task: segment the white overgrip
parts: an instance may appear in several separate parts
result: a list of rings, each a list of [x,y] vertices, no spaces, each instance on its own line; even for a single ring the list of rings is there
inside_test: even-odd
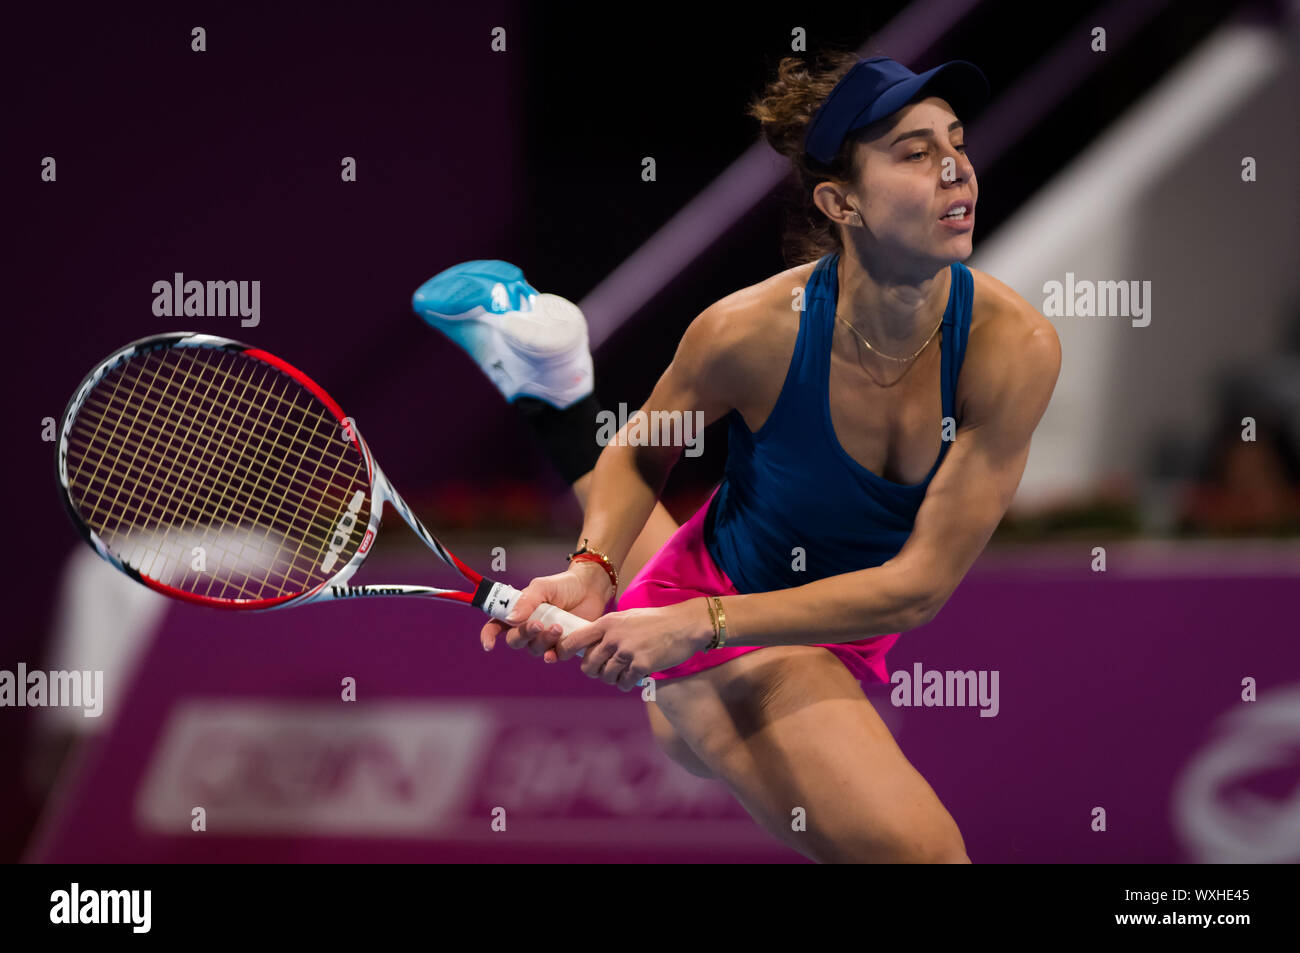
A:
[[[548,603],[542,603],[528,618],[527,622],[537,622],[547,627],[558,624],[565,635],[582,626],[590,624],[590,622],[568,611]],[[484,603],[484,610],[494,618],[504,621],[514,607],[521,595],[520,591],[504,583],[494,583]],[[578,650],[577,655],[582,656],[585,650]],[[643,685],[645,680],[641,679],[637,685]]]
[[[493,618],[504,621],[516,604],[522,592],[504,583],[493,583],[484,604],[484,610]],[[590,622],[549,603],[542,603],[529,617],[528,622],[537,622],[548,627],[558,623],[561,627],[564,635]],[[581,650],[576,654],[583,655]]]

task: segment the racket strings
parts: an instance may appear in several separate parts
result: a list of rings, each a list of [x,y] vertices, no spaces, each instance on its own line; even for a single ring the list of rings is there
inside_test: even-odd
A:
[[[161,401],[149,399],[151,394],[139,396],[139,401],[153,416],[141,425],[145,430],[156,429],[156,433],[148,433],[150,440],[156,442],[168,435],[168,444],[159,448],[152,446],[139,448],[141,453],[159,452],[166,459],[169,455],[178,432],[174,425],[183,419],[175,408]],[[131,402],[119,399],[114,394],[107,403],[88,398],[84,406],[103,417],[112,418],[131,410]],[[201,435],[186,429],[175,448],[191,454],[207,443],[196,443],[198,438],[210,442],[216,434],[205,426]],[[248,493],[273,491],[276,487],[276,481],[255,473],[248,483]],[[307,478],[295,472],[284,476],[290,487],[299,493],[311,489]],[[214,480],[214,475],[194,468],[188,458],[181,465],[188,467],[188,473],[180,474],[194,480]],[[264,432],[258,449],[246,455],[246,459],[257,457],[266,440]],[[178,416],[167,416],[166,421],[173,425],[170,430],[164,429],[164,415],[174,414]],[[113,469],[117,462],[116,458],[107,468]],[[304,450],[307,445],[297,440]],[[332,497],[337,503],[342,497]]]
[[[248,377],[244,378],[238,370],[235,374],[224,374],[224,369],[218,365],[211,369],[215,371],[223,371],[224,381],[211,382],[225,385],[224,400],[217,411],[214,397],[213,409],[217,415],[218,425],[223,419],[227,426],[224,433],[212,433],[211,440],[217,446],[240,447],[240,452],[236,461],[236,472],[227,473],[228,468],[225,460],[220,467],[221,472],[218,476],[239,482],[240,477],[255,473],[250,466],[253,461],[265,465],[267,461],[254,455],[250,459],[249,450],[252,446],[250,433],[231,433],[237,423],[233,413],[237,401],[247,391],[252,375],[259,370],[257,363],[249,362],[246,366]],[[237,506],[242,512],[250,506],[253,500],[253,493],[251,489],[246,494],[232,493],[224,491],[219,495],[216,517],[228,521],[235,519]],[[213,583],[217,579],[228,580],[230,575],[226,572],[225,559],[232,558],[246,559],[249,554],[248,542],[245,542],[239,553],[235,554],[229,546],[222,547],[216,573],[208,581],[208,585],[203,594],[210,596]],[[274,563],[268,562],[259,591],[265,591],[269,580],[271,569]],[[269,541],[271,525],[261,539],[262,545],[254,548],[254,556],[262,554],[257,550],[265,550],[265,542]],[[253,525],[258,525],[267,497],[263,496],[259,513],[254,515]],[[240,585],[240,597],[247,598],[249,593],[245,585]],[[163,547],[165,548],[171,528],[169,524],[163,540]],[[203,396],[205,400],[213,394],[210,386]],[[169,484],[176,485],[174,474],[169,474]],[[245,484],[234,482],[227,486],[242,488]],[[260,439],[264,441],[268,431],[263,428]],[[278,497],[282,504],[285,497],[281,494]],[[249,419],[249,415],[245,412],[244,423]],[[251,480],[249,484],[255,484],[259,480]],[[219,480],[213,480],[217,485],[221,485]],[[241,525],[248,521],[238,520]],[[268,402],[263,400],[263,406]]]
[[[158,582],[217,599],[265,599],[294,594],[319,585],[350,559],[369,518],[369,475],[357,445],[342,438],[338,418],[313,394],[287,373],[240,352],[203,348],[173,348],[135,355],[103,376],[79,408],[69,432],[68,470],[71,496],[86,523],[119,559]],[[350,507],[355,508],[351,530],[336,540],[336,529]],[[195,570],[192,564],[194,546],[207,550],[207,565]],[[330,572],[322,568],[332,552]]]
[[[220,445],[238,445],[231,440],[229,431],[231,426],[240,423],[230,412],[233,406],[238,403],[237,399],[247,390],[248,381],[243,376],[235,376],[232,380],[228,374],[225,383],[225,398],[219,407],[214,401],[210,409],[215,422],[213,426],[214,432],[206,435]],[[216,497],[217,508],[215,514],[217,518],[230,518],[236,505],[247,507],[252,498],[232,498],[227,492]],[[247,470],[249,460],[247,451],[237,459],[241,469]],[[231,467],[223,466],[216,482],[223,483]],[[203,407],[202,399],[212,398],[212,391],[210,386],[199,401],[199,408]],[[217,578],[222,578],[225,569],[224,564],[219,566],[216,574]],[[224,556],[228,558],[234,555],[227,549]],[[261,437],[265,438],[267,431],[263,429]],[[222,511],[221,503],[225,505],[225,512]],[[263,497],[263,502],[272,497]],[[252,448],[251,441],[247,446]],[[222,430],[223,423],[227,426]],[[247,414],[247,408],[242,408]],[[205,594],[211,594],[210,589]]]
[[[231,425],[240,422],[228,413],[235,398],[246,388],[247,382],[244,378],[236,378],[232,380],[226,375],[227,379],[226,384],[226,399],[223,404],[218,407],[214,402],[208,409],[210,412],[209,416],[213,418],[216,422],[212,429],[205,428],[207,438],[211,441],[215,438],[215,443],[231,445],[229,430]],[[216,503],[225,503],[227,512],[233,510],[232,504],[237,503],[247,506],[248,500],[232,499],[228,493],[216,496]],[[161,473],[165,473],[166,477],[163,481],[164,485],[170,484],[174,488],[178,482],[175,478],[175,472],[174,468],[170,471],[160,471],[154,474],[155,478]],[[206,399],[212,397],[212,390],[210,386],[213,382],[210,378],[205,381],[209,386],[205,389],[205,393],[201,396]],[[215,481],[218,485],[223,482],[222,478],[232,468],[223,466],[219,479]],[[159,376],[155,368],[152,378],[152,384],[155,388],[160,384]],[[218,571],[214,574],[216,579],[220,579],[223,575],[224,565],[218,566]],[[171,521],[176,525],[182,525],[186,522],[183,518],[182,514],[177,514],[181,519]],[[214,514],[219,517],[225,515],[228,519],[230,512],[223,514],[218,506]],[[132,392],[134,399],[139,399],[139,388],[135,387]],[[239,461],[247,468],[247,454],[244,454]],[[151,481],[151,486],[145,488],[148,493],[158,482],[156,479]],[[209,578],[209,586],[206,594],[211,594],[211,584],[215,579]],[[191,411],[195,409],[195,403],[192,399],[189,403],[189,408]],[[197,404],[197,409],[204,410],[202,399]],[[172,501],[172,508],[176,510],[174,493],[170,498]],[[190,455],[195,453],[193,446],[186,448]],[[209,504],[215,495],[211,493],[211,487],[209,487]],[[262,433],[264,438],[269,431],[263,429]],[[250,361],[250,366],[257,367],[256,363]],[[137,414],[136,422],[136,426],[139,427],[139,419]],[[227,426],[223,430],[220,425],[224,422]],[[164,452],[168,449],[165,446],[161,448]],[[122,418],[118,416],[119,427]],[[232,555],[228,550],[225,555],[229,556]],[[271,497],[263,497],[263,503],[267,499]],[[200,462],[204,462],[204,458],[200,457]],[[229,356],[226,361],[233,360]],[[191,524],[198,520],[190,520]],[[212,522],[211,517],[206,522]],[[210,511],[213,507],[209,505]],[[319,425],[316,430],[319,432]],[[262,515],[265,515],[264,508]],[[134,382],[138,385],[139,381]],[[166,549],[165,544],[163,549]],[[319,456],[317,460],[319,463]]]
[[[108,416],[115,424],[106,439],[107,445],[96,450],[105,455],[100,463],[106,465],[111,475],[119,479],[118,492],[112,499],[105,498],[110,514],[115,506],[122,506],[121,489],[148,473],[151,479],[140,487],[140,497],[165,513],[170,512],[170,519],[162,523],[163,537],[153,555],[176,556],[168,547],[171,527],[188,525],[197,526],[200,520],[192,514],[186,514],[177,497],[176,467],[167,468],[164,464],[176,460],[174,441],[177,420],[172,420],[171,437],[166,444],[156,445],[152,440],[146,443],[136,441],[130,444],[135,453],[124,461],[121,453],[129,444],[122,440],[122,423],[128,421],[126,434],[140,427],[140,409],[156,414],[158,410],[142,400],[139,386],[144,379],[142,375],[134,379],[129,393],[122,394],[120,378],[111,393],[123,397],[120,406],[118,401],[108,402],[116,412]],[[128,522],[122,539],[112,541],[124,549],[123,543],[129,542],[134,530],[150,523],[158,525],[157,510],[148,519],[137,505],[133,523]],[[166,575],[147,558],[135,560],[142,571],[155,576]],[[149,385],[156,389],[162,385],[155,366]],[[106,454],[115,443],[117,452],[110,461]],[[91,515],[92,524],[102,515],[98,507]],[[165,497],[159,492],[161,482],[161,489],[172,489]],[[180,366],[173,366],[172,383]],[[213,498],[212,487],[207,487],[209,501]],[[97,467],[97,476],[106,477],[103,473]],[[203,522],[212,523],[211,514]],[[135,413],[128,413],[135,403]],[[157,494],[155,499],[149,500],[150,494]],[[192,455],[194,448],[187,448]]]
[[[177,425],[184,421],[184,413],[173,404],[149,400],[147,395],[134,393],[121,400],[115,392],[113,398],[104,404],[88,399],[87,406],[102,418],[119,420],[130,411],[133,403],[152,413],[152,419],[136,424],[135,430],[143,429],[148,442],[134,444],[135,455],[123,464],[120,453],[111,461],[101,459],[101,467],[116,477],[136,478],[150,465],[157,467],[170,461],[172,465],[163,483],[164,487],[185,487],[181,500],[173,496],[144,501],[151,511],[138,510],[136,521],[126,532],[142,527],[152,519],[166,526],[185,522],[188,510],[198,512],[196,487],[207,489],[210,500],[214,494],[222,495],[227,504],[248,505],[254,501],[254,493],[272,494],[283,481],[257,474],[243,486],[244,493],[235,493],[233,485],[223,482],[238,477],[240,468],[233,465],[236,461],[248,472],[247,465],[258,453],[244,453],[238,459],[230,457],[215,463],[221,473],[211,472],[193,462],[207,446],[229,440],[229,436],[203,424],[187,431]],[[110,434],[106,441],[91,440],[90,450],[101,453],[113,444],[116,434]],[[287,487],[301,493],[310,487],[305,480],[288,479]],[[272,520],[273,527],[286,532],[290,527],[286,522]],[[144,489],[146,497],[157,487],[156,477]],[[260,442],[264,444],[266,434],[263,430]],[[191,439],[197,430],[199,439]]]

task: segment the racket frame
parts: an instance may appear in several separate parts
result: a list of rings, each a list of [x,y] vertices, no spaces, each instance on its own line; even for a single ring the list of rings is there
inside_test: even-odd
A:
[[[82,538],[105,560],[132,579],[167,596],[210,607],[232,610],[263,611],[366,596],[411,596],[460,602],[480,608],[496,619],[505,619],[521,594],[511,586],[485,577],[456,557],[421,522],[381,470],[355,424],[321,386],[297,368],[270,353],[223,337],[196,332],[169,332],[143,338],[123,346],[98,363],[76,389],[61,418],[56,458],[56,474],[64,506]],[[151,351],[181,347],[206,348],[243,353],[292,377],[324,404],[337,419],[345,437],[349,435],[364,459],[369,479],[369,515],[365,532],[355,552],[337,573],[308,590],[267,599],[220,599],[202,596],[168,585],[143,573],[116,556],[81,515],[72,497],[68,471],[69,433],[77,414],[103,377],[126,360]],[[430,550],[474,585],[474,592],[428,586],[401,584],[350,586],[346,584],[365,561],[380,529],[385,505],[391,506]]]

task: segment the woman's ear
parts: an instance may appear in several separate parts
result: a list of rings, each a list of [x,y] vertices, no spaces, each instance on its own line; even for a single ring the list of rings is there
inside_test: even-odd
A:
[[[847,225],[862,225],[861,215],[855,211],[849,203],[848,197],[841,187],[831,182],[818,183],[813,193],[813,203],[832,223]]]

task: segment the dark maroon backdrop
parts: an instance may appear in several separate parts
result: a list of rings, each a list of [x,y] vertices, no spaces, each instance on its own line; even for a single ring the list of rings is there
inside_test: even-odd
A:
[[[7,234],[5,407],[12,429],[4,470],[11,525],[22,545],[6,551],[5,579],[23,599],[7,606],[1,665],[40,661],[60,559],[74,539],[53,491],[53,446],[41,440],[41,420],[58,416],[81,375],[117,345],[155,331],[192,328],[256,343],[309,369],[360,423],[398,485],[420,488],[440,466],[450,475],[480,480],[528,473],[530,461],[468,452],[480,440],[499,446],[521,435],[492,386],[450,345],[422,327],[409,308],[409,294],[426,278],[456,261],[480,257],[515,258],[524,246],[513,210],[523,191],[520,111],[526,52],[492,53],[490,26],[511,28],[518,48],[526,32],[514,3],[489,0],[474,4],[377,8],[362,16],[352,4],[127,7],[10,6],[3,13],[6,148],[0,152]],[[198,280],[261,280],[261,326],[243,329],[237,317],[163,318],[153,316],[151,284],[178,271]],[[16,856],[34,807],[13,784],[0,786],[0,857]],[[18,763],[28,712],[9,709],[0,714],[0,761]],[[427,443],[430,424],[480,404],[473,428],[452,428],[440,452]],[[190,29],[199,24],[207,29],[207,53],[190,52]],[[357,182],[339,180],[342,157],[357,158]],[[57,160],[57,183],[40,181],[43,157]]]

